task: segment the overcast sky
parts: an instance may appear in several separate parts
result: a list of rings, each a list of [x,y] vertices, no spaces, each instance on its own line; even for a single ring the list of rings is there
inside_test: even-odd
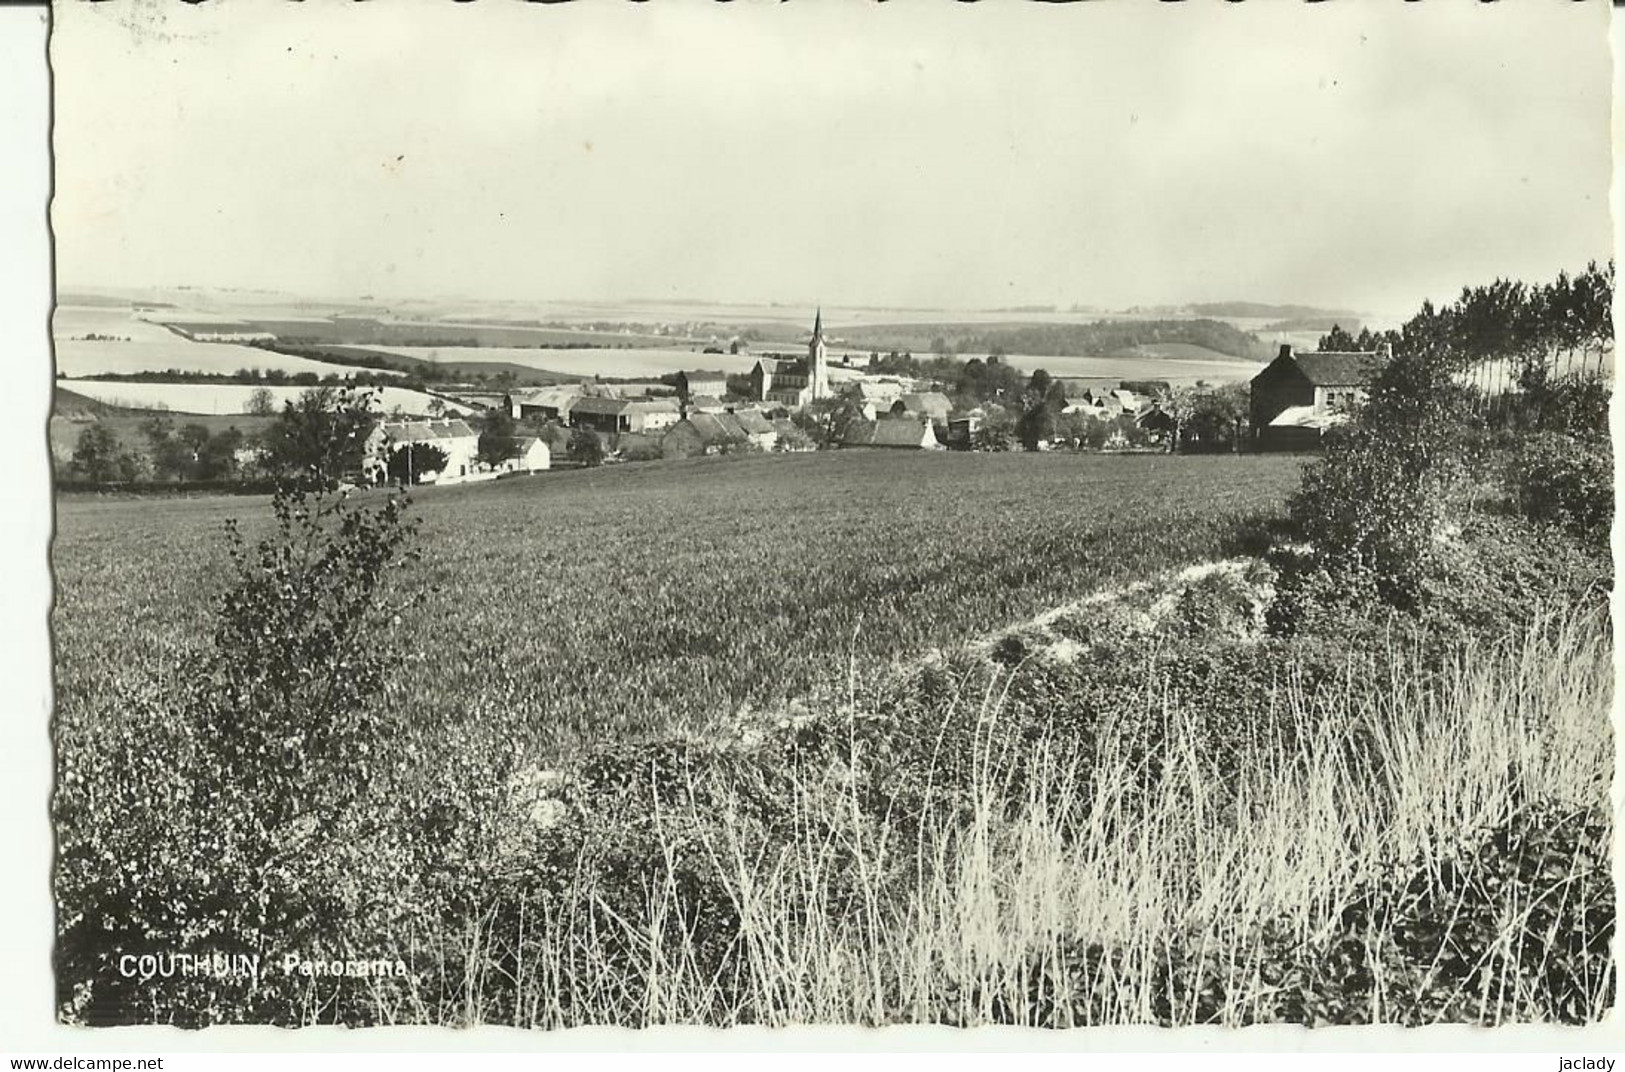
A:
[[[1394,314],[1499,274],[1538,279],[1610,254],[1610,75],[1606,4],[1180,4],[710,3],[443,4],[127,3],[59,5],[55,37],[58,266],[63,284],[255,286],[317,295],[582,299],[664,298],[951,307],[1080,302],[1104,307],[1226,299],[1298,302]]]

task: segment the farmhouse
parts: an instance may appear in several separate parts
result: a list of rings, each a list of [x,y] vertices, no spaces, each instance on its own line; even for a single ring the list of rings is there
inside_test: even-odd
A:
[[[608,434],[630,432],[641,433],[659,431],[670,427],[680,421],[679,405],[668,399],[635,400],[597,397],[581,397],[572,403],[569,410],[569,420],[572,427],[589,429]]]
[[[430,482],[443,479],[464,477],[475,471],[479,436],[465,421],[453,420],[384,421],[374,427],[365,444],[364,477],[373,482],[387,481],[388,457],[399,449],[415,443],[426,443],[443,452],[448,457],[444,468],[434,474],[418,474],[418,478]]]
[[[504,404],[514,420],[528,418],[568,422],[570,418],[570,407],[581,395],[581,390],[573,386],[562,386],[515,390],[504,395]]]
[[[841,444],[846,447],[866,447],[900,449],[942,449],[942,445],[936,437],[932,422],[928,419],[907,415],[889,417],[874,421],[852,421]]]
[[[803,408],[811,402],[831,397],[827,349],[823,333],[820,308],[817,314],[807,354],[803,359],[789,360],[774,356],[759,358],[750,374],[753,397],[760,402],[768,402],[794,409]]]
[[[1255,445],[1260,449],[1299,449],[1315,447],[1326,429],[1348,421],[1348,411],[1366,401],[1369,385],[1389,356],[1386,345],[1377,351],[1295,353],[1290,345],[1283,344],[1276,359],[1252,379],[1250,387],[1250,413]]]

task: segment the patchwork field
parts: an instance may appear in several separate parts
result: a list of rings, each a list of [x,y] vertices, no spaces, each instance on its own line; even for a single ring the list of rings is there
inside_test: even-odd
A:
[[[63,305],[53,313],[52,327],[57,372],[69,377],[168,371],[212,373],[233,373],[243,369],[275,370],[280,372],[351,375],[355,370],[343,365],[290,356],[238,344],[191,341],[150,320],[133,315],[128,309],[89,306]],[[225,318],[217,318],[216,328],[227,325]]]
[[[748,373],[758,359],[753,355],[707,354],[695,350],[647,348],[552,349],[494,346],[464,347],[412,347],[372,346],[371,350],[403,356],[419,361],[468,368],[486,362],[496,365],[515,365],[582,378],[601,376],[613,378],[652,377],[683,370],[706,370],[739,373]]]
[[[327,375],[351,376],[356,370],[351,367],[281,354],[249,346],[225,343],[193,342],[166,332],[167,339],[136,342],[70,339],[57,341],[55,345],[57,371],[69,377],[170,371],[227,374],[246,369]],[[387,370],[377,370],[379,375],[399,375]]]
[[[238,330],[276,335],[286,346],[355,347],[441,365],[449,377],[526,368],[556,378],[650,378],[688,368],[747,373],[761,352],[800,353],[810,326],[808,311],[798,308],[671,303],[543,303],[457,306],[418,302],[389,307],[368,304],[319,308],[300,302],[197,301],[133,315],[128,306],[91,305],[81,298],[58,309],[54,323],[59,369],[68,376],[155,371],[233,372],[246,367],[326,374],[352,372],[348,366],[228,344],[190,342],[164,327],[166,323],[184,331]],[[1116,315],[1035,310],[971,311],[936,322],[930,310],[826,308],[833,361],[849,356],[854,366],[862,367],[871,352],[904,349],[924,354],[935,335],[1125,319]],[[1118,349],[1032,347],[1058,356],[1013,355],[1008,359],[1022,370],[1046,369],[1055,375],[1220,383],[1250,379],[1261,363],[1190,343],[1165,342]],[[749,330],[760,335],[750,354],[703,354],[707,346],[725,344],[733,332]],[[648,332],[652,324],[664,325],[665,335]]]
[[[54,309],[51,322],[53,336],[58,345],[93,335],[125,340],[135,343],[160,343],[180,341],[175,334],[160,324],[135,315],[127,305],[121,307],[63,304]]]
[[[162,409],[185,414],[241,414],[258,385],[248,384],[122,382],[73,379],[60,379],[57,383],[77,394],[108,404],[134,409]],[[382,407],[386,411],[398,406],[407,413],[422,414],[432,398],[424,393],[393,387],[377,389]],[[269,391],[278,405],[297,398],[307,387],[268,385],[263,388]],[[447,402],[447,411],[463,413],[471,412],[470,408]]]
[[[423,653],[401,667],[392,694],[426,726],[478,720],[495,734],[548,752],[674,724],[698,726],[743,704],[772,705],[830,681],[1015,621],[1084,592],[1226,551],[1246,519],[1275,513],[1297,480],[1298,462],[1286,458],[838,453],[697,460],[570,472],[418,493],[425,557],[409,578],[431,592],[407,624],[407,649]],[[114,688],[202,643],[226,558],[221,526],[230,517],[263,524],[264,500],[216,497],[157,501],[63,496],[53,558],[59,594],[54,616],[61,709],[71,719],[115,700]]]

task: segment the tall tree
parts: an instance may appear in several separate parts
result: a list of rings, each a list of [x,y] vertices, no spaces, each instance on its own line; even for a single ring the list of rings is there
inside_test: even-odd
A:
[[[111,482],[121,479],[120,460],[123,450],[116,436],[105,424],[99,422],[91,424],[80,433],[71,460],[72,471],[85,479],[100,482]]]
[[[429,442],[417,441],[394,448],[388,455],[386,468],[391,483],[408,486],[419,484],[428,476],[438,474],[444,470],[450,458],[445,451]]]
[[[1156,397],[1156,407],[1171,420],[1168,450],[1173,453],[1179,450],[1188,425],[1196,411],[1196,393],[1192,387],[1177,384],[1160,391]]]
[[[499,405],[487,410],[483,419],[477,452],[477,460],[494,467],[516,456],[519,449],[516,424],[507,408]]]
[[[252,391],[244,405],[245,414],[260,416],[270,416],[275,414],[275,397],[266,387],[259,387]]]
[[[285,479],[302,486],[322,488],[359,478],[369,438],[377,422],[371,392],[325,386],[308,389],[286,407],[264,435],[270,469]]]

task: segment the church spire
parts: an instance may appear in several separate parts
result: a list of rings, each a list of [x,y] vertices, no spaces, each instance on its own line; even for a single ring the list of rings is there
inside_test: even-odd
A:
[[[812,337],[808,346],[808,355],[806,364],[808,375],[808,385],[811,389],[811,398],[815,400],[830,397],[830,392],[826,344],[823,336],[821,306],[816,314]]]

